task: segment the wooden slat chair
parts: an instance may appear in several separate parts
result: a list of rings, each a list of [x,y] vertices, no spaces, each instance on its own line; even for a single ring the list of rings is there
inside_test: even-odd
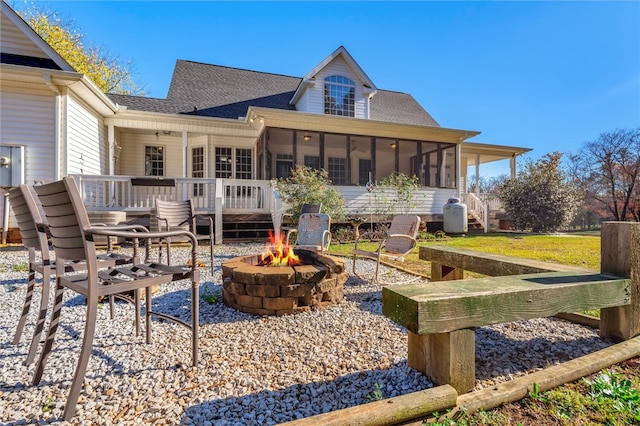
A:
[[[297,237],[294,248],[304,249],[322,252],[328,251],[331,239],[330,226],[331,220],[329,214],[315,213],[306,213],[301,215],[297,229],[292,229],[288,236],[295,233]],[[288,237],[286,242],[290,243]]]
[[[22,311],[13,340],[13,344],[19,344],[31,306],[36,280],[36,272],[42,276],[42,292],[39,312],[37,316],[36,324],[29,348],[25,364],[29,365],[33,362],[44,326],[49,300],[50,279],[53,271],[55,272],[56,263],[51,257],[46,233],[48,228],[41,215],[37,200],[32,193],[27,185],[23,184],[9,191],[9,202],[11,206],[19,228],[23,245],[27,248],[29,255],[27,289]],[[97,266],[103,268],[130,263],[137,254],[137,247],[134,247],[134,256],[111,252],[111,244],[109,248],[106,254],[97,254]],[[64,262],[64,272],[85,271],[87,266],[86,262]]]
[[[373,282],[379,282],[378,277],[380,262],[383,258],[402,261],[407,254],[417,245],[417,236],[421,220],[419,216],[415,215],[397,215],[393,217],[389,230],[385,233],[381,232],[368,232],[361,234],[355,243],[353,253],[353,272],[356,276],[356,259],[358,256],[375,260],[376,262],[376,268]],[[380,242],[376,251],[370,251],[358,249],[358,244],[363,241],[369,241],[375,238],[379,238]]]
[[[159,231],[187,230],[194,234],[198,241],[209,241],[210,265],[213,265],[213,256],[214,234],[213,220],[211,216],[195,214],[194,206],[191,199],[183,201],[165,201],[156,199],[155,204],[155,210]],[[167,264],[171,264],[170,256],[171,246],[171,238],[160,239],[159,246],[159,256],[162,256],[162,249],[163,243],[166,244],[167,254]],[[197,220],[204,220],[208,222],[208,234],[197,234]]]
[[[72,177],[65,177],[60,181],[35,187],[48,221],[51,239],[57,259],[55,301],[47,336],[34,375],[33,384],[38,384],[41,380],[47,359],[51,352],[60,319],[64,290],[69,289],[86,297],[87,301],[85,328],[78,361],[63,415],[64,421],[73,418],[78,397],[81,391],[88,362],[91,354],[95,332],[99,297],[130,291],[134,292],[135,300],[139,300],[139,289],[145,289],[146,342],[151,343],[151,315],[158,316],[185,326],[191,330],[192,352],[192,365],[196,365],[198,360],[199,274],[196,257],[197,241],[194,234],[186,231],[150,232],[143,235],[147,239],[187,236],[191,242],[191,267],[171,266],[154,263],[139,263],[98,271],[93,235],[106,235],[134,239],[140,236],[138,233],[91,226],[77,185]],[[182,279],[191,279],[191,324],[169,315],[151,310],[152,287]],[[87,272],[80,274],[65,274],[61,261],[87,261]]]
[[[301,207],[300,214],[311,213],[320,213],[322,204],[312,204],[304,203]],[[297,232],[296,226],[281,226],[281,235],[284,234],[285,236],[285,241],[288,241],[290,236],[292,232]],[[283,221],[285,217],[293,217],[293,214],[289,213],[282,214]]]

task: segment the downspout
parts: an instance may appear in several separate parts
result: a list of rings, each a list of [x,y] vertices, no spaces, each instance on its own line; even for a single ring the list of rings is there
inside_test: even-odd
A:
[[[60,115],[62,108],[62,94],[58,87],[52,81],[50,74],[44,74],[43,79],[46,85],[56,95],[55,106],[55,116],[54,129],[55,133],[54,142],[54,163],[53,180],[57,180],[61,178],[60,173],[61,149],[61,119]]]

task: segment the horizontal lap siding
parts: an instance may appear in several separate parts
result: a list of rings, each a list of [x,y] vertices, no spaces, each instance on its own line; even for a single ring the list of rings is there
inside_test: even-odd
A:
[[[68,97],[67,143],[68,151],[68,167],[67,174],[92,174],[101,175],[108,174],[107,155],[105,137],[105,128],[102,118],[83,105],[77,100],[72,97]]]
[[[349,78],[355,82],[355,118],[366,118],[366,104],[367,100],[364,95],[363,88],[359,78],[356,74],[343,59],[339,57],[324,68],[315,76],[315,85],[307,89],[308,96],[306,104],[306,112],[317,113],[324,114],[324,79],[330,76],[339,75]]]
[[[373,193],[368,192],[365,187],[342,186],[338,188],[340,193],[344,196],[349,214],[351,215],[366,214],[374,214],[378,211],[383,210],[383,204],[389,201],[384,201],[386,192],[386,200],[392,199],[392,193],[377,187]],[[430,215],[438,215],[443,213],[443,207],[449,198],[455,196],[455,190],[430,188],[419,190],[414,199],[416,206],[407,213]],[[400,211],[395,211],[394,214],[405,213]]]
[[[0,52],[41,58],[45,58],[47,57],[42,50],[21,31],[4,15],[2,15],[0,21]]]
[[[0,95],[0,145],[24,146],[25,182],[31,184],[35,181],[50,181],[54,180],[55,116],[55,97],[49,89],[32,86],[13,87],[3,83]],[[9,228],[18,227],[11,213]],[[0,211],[4,218],[4,203],[0,203]]]

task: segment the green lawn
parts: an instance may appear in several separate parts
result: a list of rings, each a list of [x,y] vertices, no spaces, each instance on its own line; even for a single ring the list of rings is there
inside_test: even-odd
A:
[[[577,266],[596,270],[600,270],[600,235],[576,235],[572,234],[544,235],[522,234],[492,233],[494,234],[472,234],[465,237],[455,237],[436,240],[419,241],[419,246],[434,244],[454,246],[485,252]],[[429,276],[430,272],[429,262],[421,261],[418,256],[418,249],[414,249],[406,258],[404,263],[396,263],[398,266]],[[330,254],[349,256],[354,244],[335,244],[330,247]],[[377,247],[377,243],[366,243],[358,245],[365,249],[374,251]]]

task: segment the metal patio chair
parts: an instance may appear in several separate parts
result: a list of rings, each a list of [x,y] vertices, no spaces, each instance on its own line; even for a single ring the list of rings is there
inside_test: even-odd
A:
[[[151,343],[151,315],[183,325],[191,330],[192,354],[192,365],[196,365],[198,360],[199,278],[196,255],[197,240],[193,234],[187,231],[153,232],[144,233],[145,239],[187,236],[191,243],[191,266],[170,266],[157,263],[138,263],[102,270],[98,270],[93,235],[107,235],[135,239],[139,237],[141,233],[92,226],[76,183],[72,177],[66,177],[59,181],[35,187],[48,221],[51,238],[57,260],[55,302],[45,343],[34,373],[33,384],[38,384],[41,380],[47,359],[51,352],[60,320],[64,290],[69,289],[86,297],[87,301],[85,328],[77,365],[63,414],[63,419],[69,421],[73,416],[91,354],[95,332],[99,297],[133,290],[137,301],[141,289],[145,289],[146,342]],[[151,309],[152,288],[164,284],[183,279],[191,279],[191,325],[180,319]],[[64,261],[87,261],[87,272],[80,274],[66,274],[62,266]]]
[[[356,276],[356,259],[358,256],[374,260],[376,261],[376,268],[373,281],[378,283],[378,276],[380,263],[381,259],[397,260],[402,261],[406,255],[416,247],[417,243],[417,236],[421,220],[419,216],[415,215],[397,215],[393,217],[390,227],[387,232],[379,232],[375,231],[362,233],[356,241],[352,252],[353,258],[353,272]],[[376,251],[370,251],[358,249],[358,244],[363,241],[369,241],[374,238],[379,238],[380,242]]]
[[[194,234],[199,242],[208,240],[209,244],[210,258],[211,265],[213,265],[214,258],[213,254],[214,234],[213,220],[211,216],[195,214],[193,203],[191,199],[183,201],[165,201],[157,199],[155,209],[159,232],[160,231],[187,230]],[[167,263],[171,265],[171,237],[159,240],[159,256],[162,256],[162,248],[163,242],[166,246],[167,252]],[[197,220],[207,220],[208,234],[197,234]]]
[[[304,203],[301,207],[300,214],[311,213],[320,213],[322,204],[310,204]],[[290,234],[297,231],[297,226],[281,226],[281,234],[285,233],[285,241],[288,241]],[[282,214],[281,224],[285,217],[293,217],[293,214],[289,213]]]
[[[330,225],[331,221],[329,214],[315,213],[306,213],[301,215],[297,229],[293,229],[288,233],[286,242],[289,243],[289,237],[295,233],[297,238],[293,248],[312,250],[315,251],[324,252],[328,250],[331,239]]]
[[[9,195],[9,202],[13,211],[20,232],[23,245],[27,248],[29,255],[27,289],[22,311],[13,340],[13,344],[19,344],[31,306],[36,282],[36,272],[42,276],[42,291],[39,312],[25,363],[27,366],[33,362],[44,326],[49,300],[50,278],[56,267],[56,263],[51,257],[46,233],[48,228],[41,216],[37,201],[27,185],[23,184],[8,191]],[[117,253],[113,253],[109,243],[107,253],[97,255],[97,265],[102,268],[131,263],[137,254],[137,247],[134,247],[134,256]],[[86,262],[65,262],[63,266],[65,272],[76,272],[86,270],[87,266]]]

